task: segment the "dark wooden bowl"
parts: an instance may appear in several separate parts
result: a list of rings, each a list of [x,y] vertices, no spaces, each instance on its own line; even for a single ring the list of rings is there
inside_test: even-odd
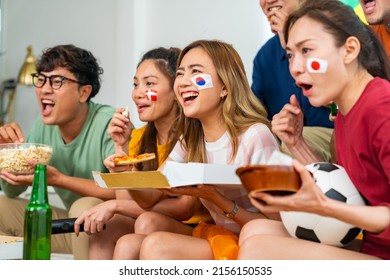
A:
[[[300,189],[301,184],[301,180],[299,175],[292,166],[282,165],[247,165],[249,166],[244,166],[237,169],[236,173],[239,177],[243,185],[246,189],[248,193],[257,192],[266,192],[275,195],[284,195],[291,194],[295,192]]]

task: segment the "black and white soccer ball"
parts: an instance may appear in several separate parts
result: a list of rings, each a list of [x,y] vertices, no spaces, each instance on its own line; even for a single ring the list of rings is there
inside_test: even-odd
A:
[[[356,238],[361,231],[359,228],[333,218],[320,216],[315,214],[300,212],[282,211],[281,216],[283,224],[291,236],[316,242],[341,247],[347,245]],[[316,163],[305,166],[313,175],[317,184],[327,197],[350,204],[357,205],[365,205],[364,200],[354,185],[343,167],[332,163]]]

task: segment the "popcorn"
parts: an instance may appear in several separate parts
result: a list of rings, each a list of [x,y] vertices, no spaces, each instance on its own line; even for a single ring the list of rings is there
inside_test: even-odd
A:
[[[26,174],[34,172],[34,167],[28,164],[30,160],[35,161],[40,164],[48,164],[52,156],[53,151],[52,148],[46,145],[38,144],[34,144],[25,143],[21,144],[4,144],[0,145],[0,170],[3,170],[19,174]]]
[[[126,117],[129,117],[129,109],[127,106],[124,111],[123,110],[121,114]]]

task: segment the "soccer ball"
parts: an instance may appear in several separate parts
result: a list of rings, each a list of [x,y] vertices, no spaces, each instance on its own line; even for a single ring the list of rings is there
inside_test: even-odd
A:
[[[281,218],[283,223],[290,235],[296,238],[304,239],[320,243],[341,247],[347,245],[357,237],[361,230],[358,228],[333,218],[320,216],[315,214],[300,212],[282,211]],[[343,167],[332,163],[316,163],[305,166],[312,174],[317,184],[327,197],[355,205],[364,205],[365,203],[359,192],[357,190]]]

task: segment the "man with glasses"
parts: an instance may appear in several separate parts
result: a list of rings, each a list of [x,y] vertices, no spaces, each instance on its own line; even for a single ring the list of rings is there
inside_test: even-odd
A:
[[[33,84],[34,86],[38,88],[42,88],[46,82],[47,79],[49,79],[50,85],[54,90],[56,90],[60,89],[64,81],[69,81],[80,84],[81,85],[86,85],[78,81],[59,75],[45,76],[47,75],[37,73],[33,73],[32,75],[31,73]]]
[[[108,172],[102,161],[108,156],[114,154],[114,144],[107,132],[108,125],[115,111],[113,107],[92,102],[91,100],[100,90],[100,76],[103,72],[95,58],[89,51],[70,45],[59,45],[44,51],[37,65],[37,73],[32,75],[33,83],[36,88],[36,95],[41,115],[34,123],[25,142],[46,144],[53,148],[53,157],[47,168],[47,184],[53,186],[65,206],[66,210],[53,207],[53,219],[59,219],[78,216],[83,211],[107,199],[115,198],[114,191],[103,189],[97,186],[92,178],[92,171]],[[16,175],[2,170],[0,174],[0,184],[5,196],[0,196],[0,235],[23,236],[24,210],[29,201],[17,197],[32,184],[33,175]],[[73,253],[75,259],[88,259],[88,239],[86,235],[77,237],[73,234],[58,234],[52,236],[52,252],[65,253]],[[17,122],[0,127],[0,143],[20,143],[25,141],[24,135]]]

